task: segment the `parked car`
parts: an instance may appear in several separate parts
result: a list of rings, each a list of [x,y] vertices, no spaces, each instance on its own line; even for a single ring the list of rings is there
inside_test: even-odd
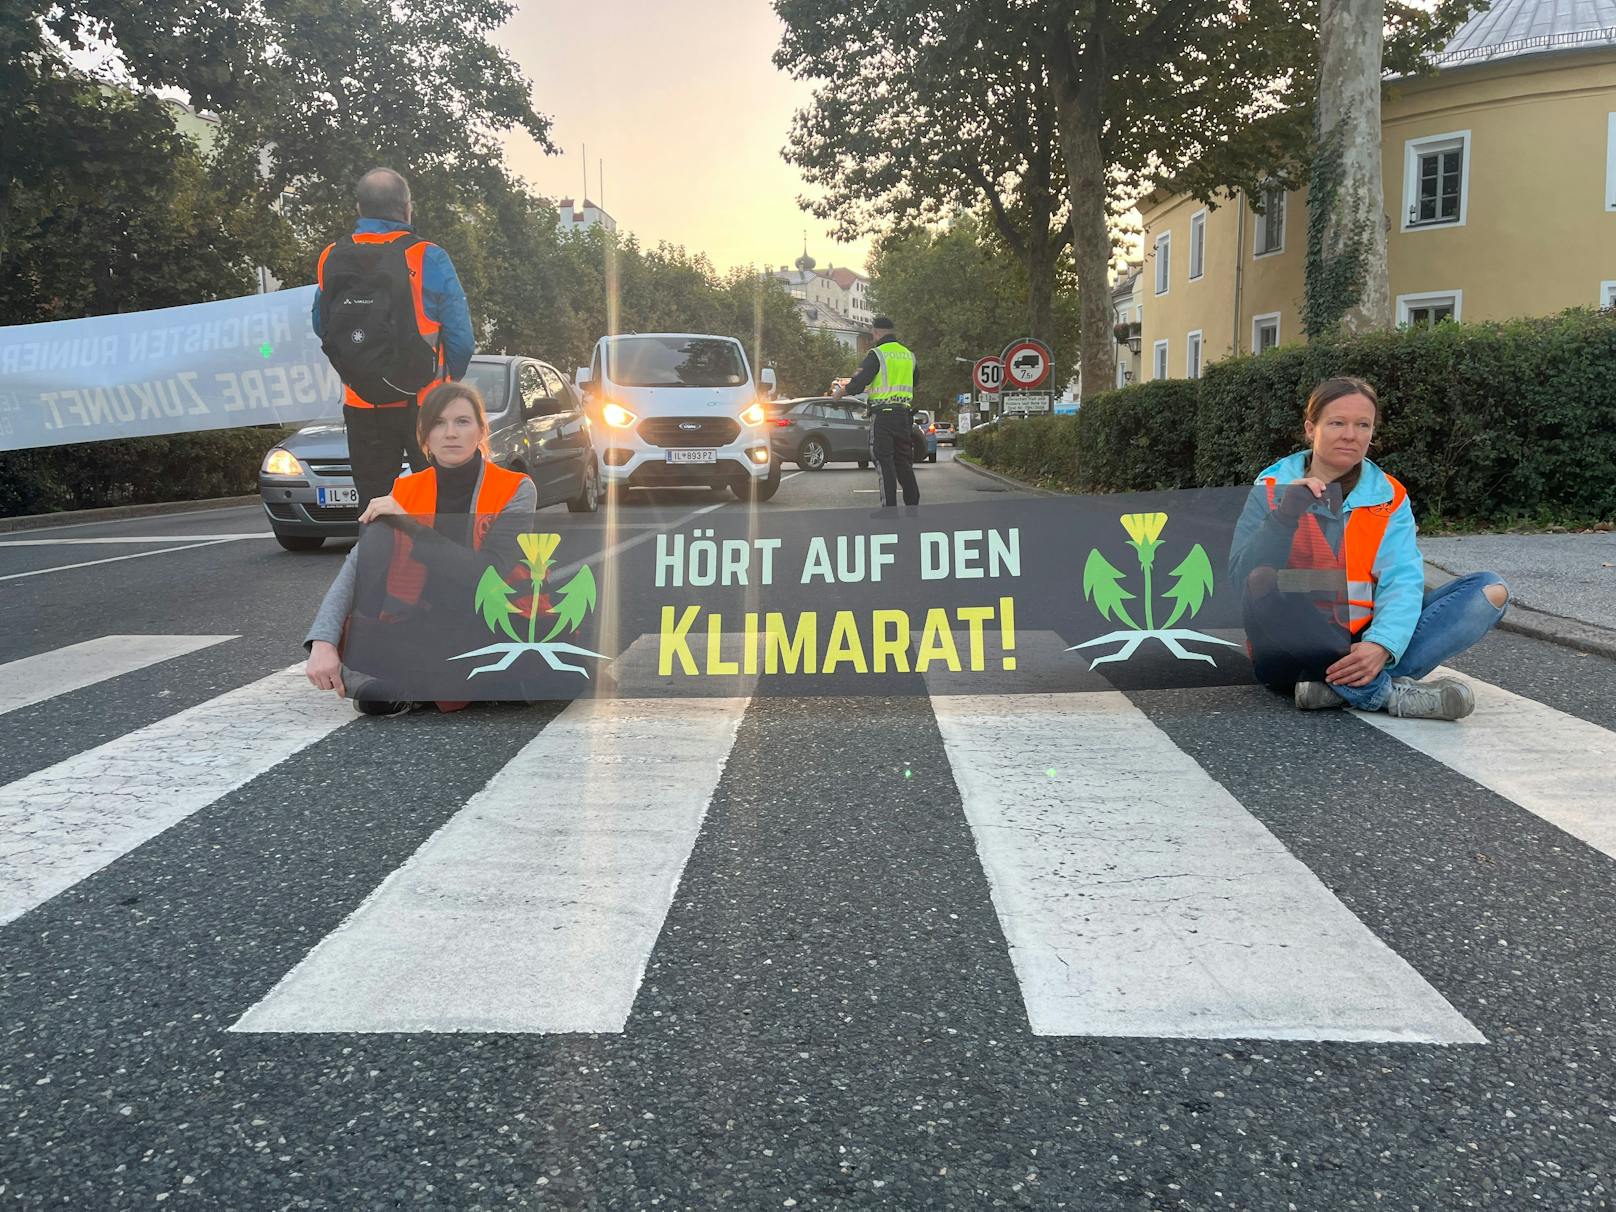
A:
[[[537,486],[539,507],[565,502],[573,512],[595,512],[601,495],[600,467],[591,443],[591,425],[577,393],[552,366],[531,358],[507,356],[478,356],[472,360],[464,381],[476,387],[485,402],[489,424],[488,453],[497,464],[529,475]],[[355,538],[358,532],[358,494],[353,482],[345,424],[339,421],[307,425],[267,452],[258,476],[261,499],[278,543],[290,552],[318,549],[327,538]]]
[[[865,413],[865,406],[858,398],[834,399],[827,397],[810,397],[778,401],[771,409],[771,444],[777,460],[794,463],[805,470],[818,472],[831,462],[857,462],[860,468],[868,468],[870,458],[871,420]]]
[[[946,444],[952,446],[956,444],[956,432],[954,424],[946,421],[939,421],[936,426],[938,445]]]
[[[779,460],[773,456],[767,402],[775,387],[774,370],[765,368],[755,378],[744,348],[736,339],[712,334],[662,334],[605,336],[596,343],[590,366],[578,369],[575,380],[584,390],[605,486],[618,493],[637,487],[694,486],[729,488],[742,500],[767,501],[775,495],[781,476]]]
[[[933,412],[925,410],[916,410],[916,431],[925,439],[926,449],[924,455],[916,457],[915,461],[937,462],[939,443],[938,429]]]

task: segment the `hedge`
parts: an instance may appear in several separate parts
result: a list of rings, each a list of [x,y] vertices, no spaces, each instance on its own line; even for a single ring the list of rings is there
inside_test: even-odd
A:
[[[1449,324],[1292,346],[1209,364],[1201,380],[1166,380],[1104,393],[1087,402],[1076,417],[1002,424],[965,437],[965,454],[1006,472],[1050,484],[1048,449],[1075,451],[1058,484],[1074,491],[1130,491],[1246,483],[1271,461],[1303,446],[1302,409],[1311,386],[1330,375],[1353,374],[1375,385],[1383,406],[1372,458],[1406,483],[1423,516],[1475,522],[1505,522],[1522,518],[1604,519],[1616,516],[1616,312],[1582,309],[1550,317],[1481,324]],[[1015,433],[1031,423],[1041,427],[1028,441]]]
[[[266,451],[291,431],[278,426],[212,431],[73,444],[0,453],[0,516],[26,515],[127,504],[205,499],[250,493],[256,488],[256,473]]]

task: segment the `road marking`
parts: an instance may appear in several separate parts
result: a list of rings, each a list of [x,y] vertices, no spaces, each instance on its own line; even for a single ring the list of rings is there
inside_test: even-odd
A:
[[[0,575],[0,582],[8,581],[70,570],[90,567],[157,555],[167,554],[236,541],[230,537],[152,551],[139,552],[96,560],[70,564],[5,575]]]
[[[0,540],[0,548],[88,545],[130,545],[160,543],[189,543],[274,538],[273,532],[222,533],[217,534],[103,537],[16,540]]]
[[[0,787],[0,924],[10,922],[356,718],[350,702],[312,690],[298,664]]]
[[[111,635],[67,646],[0,665],[0,715],[174,658],[239,637],[231,635]]]
[[[1470,686],[1477,702],[1473,715],[1459,722],[1393,718],[1383,713],[1353,713],[1362,721],[1496,793],[1610,857],[1616,858],[1616,798],[1610,793],[1616,765],[1616,732],[1446,667],[1439,667],[1433,675],[1457,678]]]
[[[621,1032],[746,709],[747,699],[692,700],[577,700],[572,703],[231,1029],[246,1032]]]
[[[1350,912],[1281,842],[1120,692],[937,698],[933,706],[1010,951],[1034,1033],[1041,1035],[1482,1043],[1485,1039],[1437,991]]]

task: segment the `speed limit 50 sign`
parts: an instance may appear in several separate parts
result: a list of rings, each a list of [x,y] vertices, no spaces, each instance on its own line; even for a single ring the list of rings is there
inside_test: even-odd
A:
[[[973,366],[973,381],[978,392],[986,394],[996,394],[1000,391],[1003,380],[1003,364],[998,357],[985,357],[978,360]]]

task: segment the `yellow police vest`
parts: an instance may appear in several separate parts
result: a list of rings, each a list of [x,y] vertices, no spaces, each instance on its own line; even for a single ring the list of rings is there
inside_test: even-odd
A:
[[[909,408],[913,402],[915,358],[913,352],[893,339],[875,347],[879,363],[879,368],[868,389],[867,397],[872,409],[895,408]]]

